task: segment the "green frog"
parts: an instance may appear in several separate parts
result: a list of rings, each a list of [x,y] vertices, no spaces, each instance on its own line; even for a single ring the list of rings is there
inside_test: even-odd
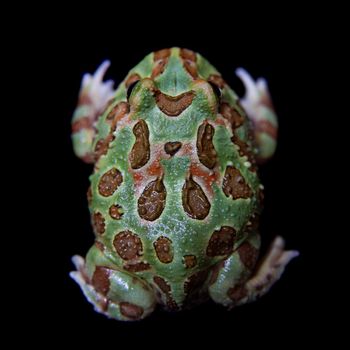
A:
[[[79,158],[94,165],[87,197],[96,240],[84,259],[79,256],[72,257],[77,270],[69,274],[78,283],[86,297],[94,305],[95,310],[111,318],[125,321],[140,320],[151,314],[158,304],[170,311],[178,311],[203,302],[209,298],[229,309],[255,300],[266,293],[280,277],[289,261],[298,255],[298,251],[285,251],[282,237],[275,238],[266,256],[258,260],[260,244],[259,223],[263,198],[263,188],[257,173],[258,165],[270,158],[275,151],[278,125],[266,82],[262,77],[256,81],[242,68],[236,70],[247,91],[241,100],[212,65],[199,54],[187,49],[171,48],[151,53],[132,69],[115,91],[113,81],[102,81],[110,62],[105,60],[93,75],[87,74],[83,77],[79,100],[72,121],[74,151]]]

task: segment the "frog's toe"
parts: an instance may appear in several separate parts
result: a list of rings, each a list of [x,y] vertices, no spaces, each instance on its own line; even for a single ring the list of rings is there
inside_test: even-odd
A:
[[[95,311],[103,314],[110,318],[126,321],[131,321],[143,319],[153,311],[156,305],[156,298],[153,290],[146,282],[134,275],[122,271],[115,266],[111,266],[110,262],[106,260],[102,263],[102,257],[93,256],[99,260],[94,262],[98,265],[93,265],[91,260],[87,257],[88,263],[92,265],[91,271],[87,271],[84,259],[79,256],[75,256],[71,259],[77,270],[70,273],[70,276],[80,287],[88,301],[94,306]]]
[[[95,312],[96,311],[104,314],[104,307],[103,307],[106,303],[106,298],[99,294],[95,289],[89,282],[89,279],[85,271],[85,260],[80,256],[76,255],[72,257],[72,261],[75,266],[77,270],[70,272],[70,276],[79,286],[87,299],[90,303],[94,305]]]
[[[299,252],[294,250],[287,251],[283,249],[285,244],[282,237],[276,237],[271,246],[270,250],[262,261],[256,273],[247,283],[247,287],[252,293],[256,297],[262,296],[273,286],[275,282],[279,280],[285,269],[285,268],[291,260],[299,255]]]
[[[97,112],[101,112],[105,107],[110,99],[114,96],[115,92],[113,88],[114,84],[114,80],[109,80],[105,82],[102,80],[105,74],[110,65],[110,61],[104,60],[93,75],[87,73],[83,76],[81,90],[81,94],[86,95],[91,101],[94,108]]]
[[[263,162],[272,157],[276,148],[276,144],[278,127],[278,123],[277,119],[270,95],[267,83],[264,78],[259,78],[255,81],[245,69],[239,67],[236,71],[236,75],[240,78],[245,88],[245,96],[240,101],[247,114],[248,118],[251,120],[254,133],[255,141],[258,151],[257,157],[259,162]]]

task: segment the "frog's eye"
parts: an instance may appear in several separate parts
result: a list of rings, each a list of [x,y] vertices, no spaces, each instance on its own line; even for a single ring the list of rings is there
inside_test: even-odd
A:
[[[137,81],[132,82],[127,89],[127,99],[129,100],[131,94],[134,88],[140,80],[135,80]]]
[[[208,83],[210,84],[215,94],[218,99],[219,100],[220,100],[222,93],[220,88],[214,83],[210,81]]]

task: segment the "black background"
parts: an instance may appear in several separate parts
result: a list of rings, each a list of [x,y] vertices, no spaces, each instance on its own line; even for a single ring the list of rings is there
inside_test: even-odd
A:
[[[314,120],[311,115],[313,97],[310,88],[317,74],[314,66],[318,51],[319,36],[312,30],[305,30],[307,23],[302,15],[291,19],[259,16],[238,21],[235,17],[219,18],[207,12],[208,19],[181,23],[181,19],[177,18],[178,28],[172,28],[176,22],[132,19],[130,15],[124,23],[119,21],[123,15],[119,13],[117,18],[109,20],[107,26],[88,24],[82,21],[67,30],[64,16],[53,24],[57,27],[49,33],[50,41],[42,33],[49,25],[50,19],[35,33],[34,66],[39,66],[40,78],[44,87],[41,97],[46,104],[45,113],[37,113],[35,131],[39,136],[32,137],[33,147],[40,155],[30,172],[40,173],[39,181],[43,190],[39,201],[45,216],[45,229],[37,232],[35,260],[39,271],[37,277],[40,288],[34,288],[36,313],[40,311],[41,324],[30,335],[36,339],[46,332],[51,335],[49,343],[62,342],[69,336],[70,342],[88,342],[95,340],[116,345],[123,341],[133,345],[154,343],[166,347],[178,342],[184,346],[190,341],[198,345],[211,342],[219,346],[233,346],[238,343],[251,345],[292,344],[298,345],[303,340],[312,338],[316,318],[321,311],[314,274],[315,250],[312,245],[321,233],[313,228],[318,216],[312,213],[314,180],[311,174],[315,164]],[[286,240],[287,248],[300,250],[301,255],[288,266],[282,278],[265,297],[255,303],[227,312],[223,307],[209,303],[192,310],[173,314],[158,310],[144,321],[131,323],[116,322],[96,313],[68,274],[73,268],[70,259],[73,254],[85,255],[94,240],[85,196],[92,167],[74,157],[70,137],[70,119],[76,105],[81,76],[86,72],[92,73],[106,57],[113,62],[106,76],[118,84],[133,66],[151,51],[173,46],[186,47],[203,54],[221,73],[225,79],[241,97],[245,89],[233,73],[237,67],[244,66],[255,78],[262,76],[267,79],[279,119],[280,127],[278,148],[275,157],[261,168],[261,176],[265,189],[265,208],[263,213],[261,231],[264,251],[275,235],[282,235]]]

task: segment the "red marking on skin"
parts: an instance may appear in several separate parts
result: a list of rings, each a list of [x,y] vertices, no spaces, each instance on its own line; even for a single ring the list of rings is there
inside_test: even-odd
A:
[[[149,175],[154,176],[161,176],[162,172],[162,168],[161,167],[159,158],[158,158],[154,160],[148,168],[147,171]]]
[[[190,173],[194,176],[196,176],[202,179],[206,188],[207,192],[209,192],[212,196],[213,192],[212,185],[217,179],[217,174],[213,171],[209,171],[205,170],[199,165],[195,164],[191,164],[190,169]]]
[[[140,185],[138,184],[143,180],[143,176],[142,174],[138,172],[134,172],[133,175],[134,182],[136,185]]]
[[[181,152],[181,156],[187,155],[187,156],[191,157],[193,154],[193,145],[190,143],[186,143],[185,145],[184,143],[180,151]]]
[[[163,170],[160,161],[165,158],[164,153],[163,144],[159,144],[151,148],[151,154],[153,154],[152,158],[150,160],[151,162],[148,167],[147,166],[145,177],[146,175],[155,176],[159,177],[163,175]]]

